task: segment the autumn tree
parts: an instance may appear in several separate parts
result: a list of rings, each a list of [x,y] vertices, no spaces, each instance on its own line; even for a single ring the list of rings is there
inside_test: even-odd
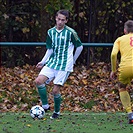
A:
[[[109,42],[113,43],[115,39],[119,36],[123,34],[123,25],[126,20],[132,19],[133,9],[132,4],[133,6],[133,0],[129,1],[124,0],[124,1],[117,0],[113,1],[109,0],[110,1],[102,0],[44,0],[19,0],[21,1],[13,0],[0,0],[0,16],[1,14],[0,21],[1,26],[0,29],[0,33],[1,41],[32,42],[46,42],[46,30],[55,25],[55,14],[57,10],[64,8],[70,10],[70,17],[68,25],[76,30],[82,42],[91,42],[104,43]],[[31,64],[35,64],[39,60],[42,58],[42,55],[38,58],[39,50],[35,47],[31,48],[30,52],[26,47],[15,48],[11,48],[7,47],[7,48],[2,49],[2,58],[5,63],[9,66],[11,65],[7,63],[16,61],[13,65],[22,65],[27,62]],[[111,48],[91,48],[91,62],[100,61],[109,61],[109,59]],[[87,51],[86,47],[82,53],[82,58],[79,58],[79,63],[85,63],[87,59]],[[17,61],[14,53],[19,54]],[[34,58],[34,62],[31,62],[30,58]]]

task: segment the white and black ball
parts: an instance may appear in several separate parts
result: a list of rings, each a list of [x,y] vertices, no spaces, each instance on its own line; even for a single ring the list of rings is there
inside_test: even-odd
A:
[[[31,117],[35,119],[36,118],[40,119],[44,118],[45,112],[45,111],[41,106],[37,105],[36,105],[32,107],[30,111],[30,113]]]

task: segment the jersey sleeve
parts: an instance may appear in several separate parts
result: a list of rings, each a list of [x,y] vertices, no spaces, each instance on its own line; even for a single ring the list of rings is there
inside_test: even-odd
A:
[[[46,43],[46,47],[47,49],[51,49],[52,47],[52,39],[50,37],[49,33],[47,34]]]
[[[111,54],[111,67],[113,72],[117,71],[116,70],[116,69],[117,55],[119,51],[120,47],[119,49],[120,41],[120,39],[118,38],[114,43],[114,44]]]
[[[81,41],[78,36],[76,32],[74,30],[72,33],[72,42],[76,48],[77,47],[78,47],[82,45]]]

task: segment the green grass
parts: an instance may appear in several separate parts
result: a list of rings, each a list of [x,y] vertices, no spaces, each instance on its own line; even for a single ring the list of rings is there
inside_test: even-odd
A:
[[[60,119],[54,120],[50,120],[49,116],[50,118],[51,113],[46,114],[43,120],[33,120],[29,114],[27,113],[1,113],[0,116],[0,133],[133,133],[133,125],[131,125],[127,124],[127,116],[123,113],[76,113],[62,113],[62,116],[61,114]]]

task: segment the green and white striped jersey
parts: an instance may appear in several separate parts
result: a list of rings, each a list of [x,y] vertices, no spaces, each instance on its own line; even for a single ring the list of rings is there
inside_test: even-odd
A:
[[[76,32],[71,28],[67,26],[65,26],[63,30],[59,32],[59,31],[56,30],[56,27],[54,27],[48,30],[48,33],[46,41],[46,45],[47,49],[53,49],[53,53],[49,59],[46,64],[46,66],[57,70],[68,71],[72,72],[73,70],[73,55],[74,47],[78,47],[82,45],[82,44]]]

